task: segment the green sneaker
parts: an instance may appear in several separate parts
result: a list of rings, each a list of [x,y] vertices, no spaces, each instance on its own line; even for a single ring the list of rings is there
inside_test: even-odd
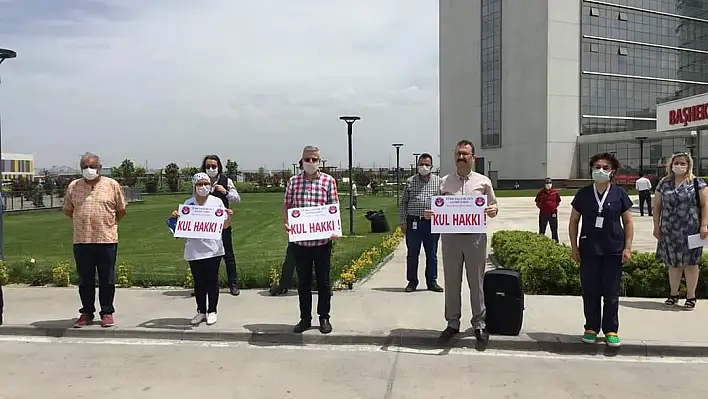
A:
[[[606,342],[609,347],[618,347],[622,344],[621,343],[620,339],[616,333],[610,333],[606,334]]]
[[[590,344],[594,344],[596,341],[597,337],[597,333],[594,331],[590,330],[586,330],[582,337],[582,341],[585,343]]]

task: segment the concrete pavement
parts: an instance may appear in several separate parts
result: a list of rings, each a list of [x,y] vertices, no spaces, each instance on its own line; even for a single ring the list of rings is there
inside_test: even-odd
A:
[[[282,398],[295,399],[416,399],[477,397],[488,399],[514,398],[547,399],[586,398],[661,399],[680,397],[704,397],[708,392],[708,385],[703,378],[708,371],[708,364],[701,359],[662,359],[543,355],[456,350],[430,351],[372,347],[270,346],[258,347],[241,343],[204,343],[163,341],[66,339],[56,340],[6,340],[0,337],[0,357],[12,360],[0,362],[0,396],[5,399],[49,398],[56,399],[94,398],[119,399],[212,397],[262,399]]]
[[[216,326],[191,328],[188,323],[195,312],[194,299],[189,297],[189,290],[119,289],[116,300],[116,327],[105,329],[95,326],[80,330],[70,329],[79,307],[78,295],[75,288],[34,288],[6,287],[5,326],[0,327],[0,334],[167,339],[186,340],[268,342],[284,344],[362,344],[436,347],[437,334],[445,325],[443,314],[443,294],[424,291],[405,294],[405,245],[401,245],[389,262],[370,278],[349,291],[336,292],[333,301],[332,321],[335,333],[324,336],[314,329],[298,336],[289,332],[298,317],[297,297],[294,292],[284,297],[271,297],[261,291],[245,291],[238,297],[222,295],[219,307],[219,322]],[[664,308],[662,300],[627,298],[622,300],[620,315],[623,354],[650,355],[708,356],[708,337],[703,333],[708,325],[708,307],[700,301],[693,312]],[[593,353],[604,350],[604,345],[587,346],[580,343],[583,321],[581,297],[527,296],[522,334],[518,337],[493,337],[488,348],[566,353]],[[535,230],[535,212],[529,198],[501,198],[500,203],[501,215],[490,223],[490,230],[510,229]],[[649,249],[651,241],[650,220],[646,218],[637,218],[637,249],[644,245]],[[467,333],[453,345],[473,347],[477,344]],[[469,306],[463,307],[463,329],[469,327],[468,321],[471,317]],[[567,225],[568,199],[564,197],[564,207],[559,216]],[[438,266],[440,285],[444,284],[440,262]],[[467,289],[463,289],[464,303],[469,304]],[[421,254],[420,276],[422,281],[424,258]]]

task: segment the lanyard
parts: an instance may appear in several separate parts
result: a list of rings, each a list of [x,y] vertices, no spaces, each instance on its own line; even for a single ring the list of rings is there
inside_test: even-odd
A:
[[[593,184],[593,191],[596,201],[598,205],[598,214],[602,214],[603,206],[610,190],[611,185],[609,183],[601,199],[599,198],[598,193],[597,187]]]

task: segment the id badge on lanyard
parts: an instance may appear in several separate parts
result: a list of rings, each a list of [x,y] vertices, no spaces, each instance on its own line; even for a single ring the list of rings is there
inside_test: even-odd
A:
[[[595,228],[599,229],[603,228],[604,221],[604,217],[602,215],[603,207],[608,195],[610,188],[609,183],[604,192],[601,199],[598,195],[597,187],[593,184],[593,191],[598,207],[598,215],[595,220]]]

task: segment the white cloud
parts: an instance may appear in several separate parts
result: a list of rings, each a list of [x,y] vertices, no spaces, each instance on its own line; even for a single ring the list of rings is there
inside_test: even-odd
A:
[[[409,143],[407,152],[437,152],[438,133],[437,110],[437,2],[426,0],[293,1],[273,0],[211,0],[203,3],[183,0],[103,0],[18,0],[0,3],[0,44],[18,51],[18,58],[0,66],[3,82],[0,98],[3,120],[3,148],[9,152],[34,152],[39,166],[74,164],[76,155],[88,150],[100,154],[109,165],[125,158],[150,160],[150,166],[160,167],[170,161],[195,164],[206,153],[217,152],[226,158],[237,159],[246,169],[265,165],[272,168],[295,161],[302,146],[312,142],[320,146],[332,164],[346,163],[346,127],[337,116],[355,112],[363,117],[355,126],[355,163],[386,165],[392,156],[391,141]]]

